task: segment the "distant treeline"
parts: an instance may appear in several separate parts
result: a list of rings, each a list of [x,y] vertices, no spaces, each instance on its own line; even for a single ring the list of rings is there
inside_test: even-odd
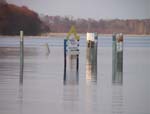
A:
[[[41,20],[47,25],[48,25],[52,33],[53,32],[68,32],[69,29],[71,25],[75,25],[76,28],[79,33],[94,32],[96,32],[104,34],[111,34],[117,32],[121,32],[125,34],[150,34],[150,19],[138,20],[135,19],[131,20],[121,20],[117,19],[109,20],[99,19],[101,20],[87,19],[73,19],[73,17],[69,17],[53,16],[41,16]]]
[[[109,20],[100,19],[100,20],[89,19],[85,19],[79,18],[80,19],[75,19],[72,17],[51,16],[49,16],[42,15],[39,17],[37,13],[29,9],[25,6],[20,7],[12,4],[8,4],[5,0],[0,0],[0,35],[18,35],[20,30],[24,30],[25,35],[37,35],[41,33],[47,32],[64,33],[68,32],[71,26],[74,25],[79,33],[94,32],[105,34],[110,34],[114,33],[121,32],[125,34],[150,34],[150,19],[140,20],[121,20],[117,19]]]
[[[24,31],[25,35],[37,35],[41,33],[42,32],[47,32],[49,31],[49,27],[44,24],[39,18],[38,14],[24,6],[22,7],[17,6],[15,5],[6,3],[6,2],[7,1],[3,0],[0,3],[0,35],[15,35],[19,34],[19,31],[22,30]]]

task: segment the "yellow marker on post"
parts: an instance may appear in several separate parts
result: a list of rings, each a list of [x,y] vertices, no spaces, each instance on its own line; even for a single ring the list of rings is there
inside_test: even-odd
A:
[[[67,35],[65,39],[64,40],[64,84],[71,83],[69,84],[73,83],[77,83],[76,82],[78,83],[78,77],[79,63],[79,42],[80,38],[77,34],[76,30],[74,26],[72,26]]]
[[[74,26],[72,26],[67,35],[65,41],[65,45],[64,43],[66,52],[72,55],[78,55],[79,53],[79,42],[80,38],[77,34],[76,30]],[[72,36],[73,34],[73,38]]]
[[[79,40],[80,38],[80,36],[78,36],[76,30],[74,26],[73,25],[68,33],[66,39],[67,37],[67,41],[72,34],[73,34],[76,40]]]

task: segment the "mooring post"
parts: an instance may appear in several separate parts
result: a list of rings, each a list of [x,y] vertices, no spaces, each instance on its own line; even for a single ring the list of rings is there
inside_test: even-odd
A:
[[[97,78],[97,53],[98,39],[98,35],[95,33],[87,33],[87,49],[86,54],[87,52],[86,56],[87,60],[86,69],[86,79],[89,80],[95,80],[96,82]]]
[[[121,33],[117,35],[117,61],[118,59],[117,64],[118,68],[117,68],[119,73],[120,71],[122,74],[123,70],[123,34]]]
[[[78,84],[79,68],[79,47],[78,49],[79,45],[79,40],[65,39],[64,42],[64,85],[69,84]],[[75,44],[76,43],[75,47],[73,44]]]
[[[24,63],[24,44],[23,31],[20,31],[20,83],[23,83],[23,77]]]
[[[117,46],[116,45],[116,34],[113,34],[112,39],[112,78],[114,82],[115,78],[117,70],[116,71],[117,67],[117,63],[116,65],[117,62],[117,58],[116,49]]]
[[[67,48],[66,50],[67,46],[67,39],[64,39],[64,80],[66,80],[66,68],[67,64],[66,61],[67,63],[66,58],[66,54]]]
[[[64,39],[64,84],[73,84],[77,82],[78,84],[78,79],[79,63],[79,44],[80,36],[78,36],[76,30],[74,26],[72,26],[67,35],[66,39]]]
[[[75,55],[77,56],[77,61],[76,65],[77,63],[77,69],[76,67],[77,71],[78,74],[79,69],[79,54]],[[79,40],[77,40],[78,44],[77,46],[79,47]],[[79,51],[79,50],[78,49],[78,51]]]
[[[123,34],[121,33],[119,34],[114,34],[113,37],[112,52],[112,72],[113,82],[118,83],[122,83],[123,77]]]
[[[97,66],[97,55],[98,43],[98,34],[97,33],[93,33],[95,34],[94,40],[95,38],[95,63]]]
[[[64,64],[66,64],[66,57],[67,45],[67,39],[64,39]]]

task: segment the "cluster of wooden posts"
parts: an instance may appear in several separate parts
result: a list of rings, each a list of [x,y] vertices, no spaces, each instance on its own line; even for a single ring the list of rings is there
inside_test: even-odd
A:
[[[123,76],[123,34],[119,33],[120,34],[113,34],[112,43],[112,82],[114,83],[118,83],[122,84]],[[86,79],[88,80],[97,81],[97,59],[98,41],[98,35],[95,33],[87,33],[87,38],[86,55]],[[67,41],[69,41],[65,39],[64,42],[64,80],[65,84],[67,82],[72,83],[75,77],[73,76],[73,72],[70,73],[70,69],[72,69],[72,67],[67,67],[69,65],[66,63],[71,63],[72,66],[76,66],[78,67],[73,67],[74,68],[74,75],[76,74],[75,73],[78,74],[79,65],[79,53],[75,53],[71,54],[67,52],[72,50],[68,50],[67,49]],[[67,73],[68,69],[70,74]],[[75,51],[80,51],[78,47],[78,50]],[[74,51],[76,50],[73,50]],[[78,78],[78,75],[77,76]]]
[[[68,83],[78,82],[79,66],[79,39],[71,38],[73,39],[65,39],[64,42],[64,83],[70,82]],[[123,77],[123,34],[119,33],[120,34],[113,34],[112,43],[112,81],[115,83],[122,83]],[[97,59],[98,41],[98,35],[95,33],[87,33],[87,38],[86,57],[86,79],[89,80],[97,80]],[[24,82],[23,81],[24,60],[24,44],[23,31],[20,31],[20,83]],[[66,80],[70,80],[71,81],[66,81]],[[68,73],[69,70],[69,75]]]

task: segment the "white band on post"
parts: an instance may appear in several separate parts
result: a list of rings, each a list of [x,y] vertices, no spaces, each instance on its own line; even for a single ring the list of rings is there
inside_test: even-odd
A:
[[[23,41],[23,31],[21,29],[20,34],[20,41]]]

